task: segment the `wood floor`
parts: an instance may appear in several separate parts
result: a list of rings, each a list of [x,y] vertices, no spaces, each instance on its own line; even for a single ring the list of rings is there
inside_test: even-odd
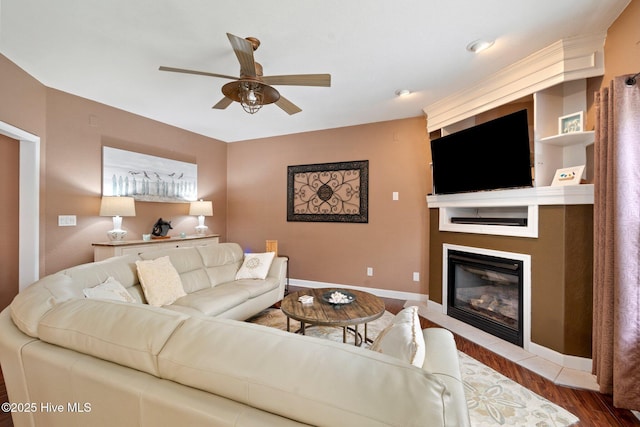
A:
[[[547,399],[571,412],[581,420],[576,426],[583,427],[629,426],[640,426],[640,422],[630,411],[613,408],[611,397],[590,391],[558,386],[546,379],[508,360],[495,354],[484,348],[461,337],[456,336],[456,342],[458,349]],[[386,309],[395,314],[403,308],[405,301],[384,298]],[[9,414],[0,412],[0,427],[12,427],[13,425]],[[1,372],[0,375],[0,402],[8,402],[7,393]],[[439,326],[422,318],[422,328]]]

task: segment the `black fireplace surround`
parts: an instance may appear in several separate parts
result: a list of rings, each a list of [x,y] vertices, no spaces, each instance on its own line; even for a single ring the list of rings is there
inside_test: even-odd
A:
[[[522,347],[523,341],[523,261],[454,250],[448,250],[447,306],[447,314],[452,317],[478,328],[486,332]]]

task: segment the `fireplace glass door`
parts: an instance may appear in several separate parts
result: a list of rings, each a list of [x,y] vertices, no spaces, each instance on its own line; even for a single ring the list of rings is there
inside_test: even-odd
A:
[[[447,314],[455,318],[522,347],[523,336],[522,331],[522,321],[523,265],[522,261],[451,250],[448,253],[448,301]]]

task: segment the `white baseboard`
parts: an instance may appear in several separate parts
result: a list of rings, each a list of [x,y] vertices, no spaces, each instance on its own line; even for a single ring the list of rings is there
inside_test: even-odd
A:
[[[379,297],[425,302],[429,302],[428,295],[423,294],[374,288],[370,288],[350,285],[311,281],[299,279],[290,279],[288,284],[308,288],[334,288],[353,289],[368,292]]]

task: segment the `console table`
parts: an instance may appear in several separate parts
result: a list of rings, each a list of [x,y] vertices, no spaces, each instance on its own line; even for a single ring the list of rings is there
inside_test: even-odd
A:
[[[219,243],[219,235],[215,234],[201,236],[199,235],[188,236],[183,238],[179,237],[174,237],[159,239],[153,239],[149,241],[139,240],[109,241],[109,242],[93,243],[94,251],[94,261],[100,261],[111,257],[132,254],[139,254],[146,252],[171,248],[188,247],[205,246]]]

